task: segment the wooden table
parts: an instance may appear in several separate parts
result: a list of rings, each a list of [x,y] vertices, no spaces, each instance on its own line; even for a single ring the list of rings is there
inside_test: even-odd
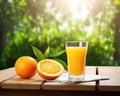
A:
[[[0,96],[78,96],[82,95],[87,96],[100,96],[98,95],[104,96],[108,95],[109,96],[118,95],[120,96],[120,67],[98,67],[98,70],[96,70],[96,67],[92,66],[87,66],[86,69],[86,73],[89,74],[97,74],[105,76],[109,76],[110,80],[98,81],[89,82],[79,83],[71,84],[67,83],[53,82],[47,82],[45,81],[36,74],[33,78],[29,79],[23,79],[17,76],[15,72],[14,68],[11,68],[3,70],[0,71]]]

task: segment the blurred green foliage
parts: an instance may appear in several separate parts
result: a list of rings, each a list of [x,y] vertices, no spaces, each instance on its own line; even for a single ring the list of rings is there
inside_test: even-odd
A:
[[[40,49],[43,53],[48,46],[52,48],[58,48],[65,49],[64,45],[65,41],[70,40],[88,41],[89,43],[87,58],[87,65],[100,66],[111,66],[120,65],[114,61],[114,56],[113,56],[116,49],[115,50],[114,43],[114,35],[115,35],[113,19],[115,16],[117,10],[115,6],[119,5],[120,4],[119,0],[115,0],[114,2],[111,0],[99,0],[98,1],[94,7],[91,3],[91,5],[94,8],[88,11],[90,11],[87,17],[73,18],[70,12],[70,10],[66,9],[65,10],[65,5],[61,4],[58,0],[6,0],[0,0],[0,20],[1,24],[4,24],[5,28],[9,30],[0,30],[1,34],[5,33],[4,49],[2,50],[0,58],[0,69],[6,68],[14,66],[14,64],[17,58],[24,55],[28,55],[34,57],[33,51],[32,50],[31,45],[33,45]],[[65,53],[62,55],[58,57],[66,62],[66,54]],[[4,16],[8,17],[10,18],[5,18]],[[65,1],[69,2],[69,0]],[[11,26],[10,28],[8,27]]]

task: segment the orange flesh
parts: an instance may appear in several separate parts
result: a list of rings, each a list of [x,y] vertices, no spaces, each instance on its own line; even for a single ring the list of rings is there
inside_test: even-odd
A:
[[[59,72],[60,70],[60,66],[54,63],[55,62],[48,61],[50,62],[46,61],[43,63],[41,63],[40,67],[42,71],[48,74],[55,74]]]

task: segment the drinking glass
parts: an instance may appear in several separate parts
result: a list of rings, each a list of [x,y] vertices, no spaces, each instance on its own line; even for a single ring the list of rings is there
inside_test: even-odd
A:
[[[69,81],[75,82],[84,80],[85,71],[86,59],[87,50],[88,46],[88,42],[73,41],[66,41],[65,43],[65,47],[67,56],[68,70],[69,77]]]

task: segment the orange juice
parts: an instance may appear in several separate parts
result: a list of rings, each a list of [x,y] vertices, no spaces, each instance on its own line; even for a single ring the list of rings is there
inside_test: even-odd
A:
[[[77,47],[66,47],[67,58],[68,62],[68,69],[70,74],[73,75],[80,75],[84,74],[85,65],[86,59],[87,47],[79,47],[75,46]]]

